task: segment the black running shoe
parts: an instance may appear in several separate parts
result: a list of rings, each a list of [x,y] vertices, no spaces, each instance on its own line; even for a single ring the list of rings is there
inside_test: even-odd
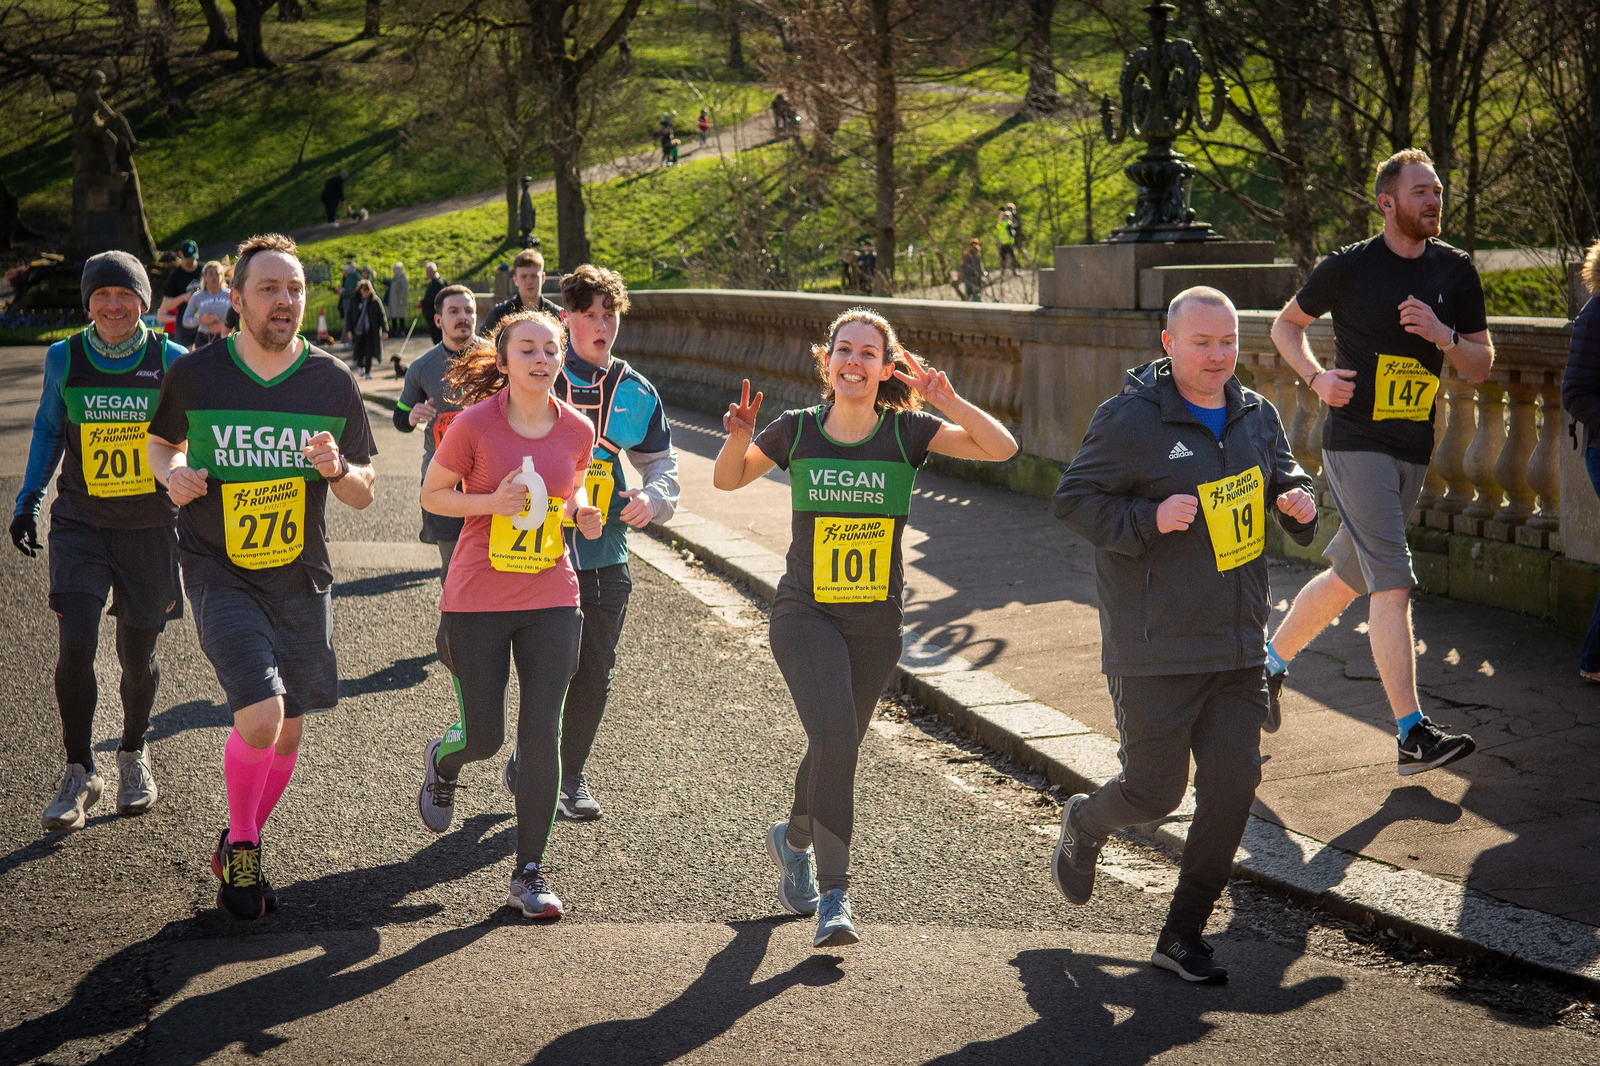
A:
[[[1281,692],[1286,678],[1287,670],[1268,674],[1267,683],[1269,698],[1268,712],[1262,727],[1263,732],[1274,733],[1278,731],[1282,722],[1280,700]]]
[[[1086,794],[1077,794],[1070,798],[1064,806],[1059,841],[1052,858],[1052,876],[1057,887],[1070,902],[1080,905],[1087,903],[1091,896],[1095,877],[1097,857],[1106,839],[1092,837],[1086,834],[1077,823],[1076,812],[1079,806],[1089,798]]]
[[[259,882],[265,906],[265,912],[270,913],[275,912],[278,908],[278,898],[265,873],[264,866],[264,837],[259,838],[257,855],[259,868]]]
[[[264,866],[259,872],[259,880],[266,912],[275,912],[278,908],[278,899],[264,872]],[[224,828],[217,849],[213,854],[211,864],[213,873],[220,881],[223,877],[224,867],[222,853],[227,841],[229,830]],[[258,848],[258,865],[263,851]]]
[[[1425,717],[1410,729],[1404,738],[1398,741],[1398,775],[1407,776],[1439,768],[1475,752],[1475,742],[1470,735],[1449,733],[1443,728]]]
[[[1228,970],[1214,961],[1213,949],[1198,933],[1181,935],[1172,934],[1164,931],[1158,939],[1157,948],[1150,958],[1154,966],[1174,972],[1188,982],[1219,984],[1228,982]]]
[[[212,858],[212,869],[221,882],[217,897],[218,908],[240,920],[254,920],[265,914],[266,906],[260,875],[260,852],[257,846],[246,842],[235,844],[228,840],[228,830],[224,829]]]

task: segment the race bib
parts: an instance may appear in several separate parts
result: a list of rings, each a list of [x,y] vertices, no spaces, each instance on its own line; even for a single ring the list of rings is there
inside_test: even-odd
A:
[[[603,526],[607,518],[615,486],[614,463],[608,460],[592,459],[584,479],[584,485],[589,504],[599,509]],[[568,518],[564,524],[569,527],[575,526],[574,522]]]
[[[1414,358],[1379,354],[1372,419],[1375,421],[1396,419],[1418,421],[1428,421],[1440,380]]]
[[[887,600],[889,576],[895,521],[888,517],[857,518],[817,517],[814,521],[813,557],[813,597],[818,603],[861,603]]]
[[[90,496],[104,498],[124,497],[155,492],[155,481],[149,469],[145,450],[148,422],[122,422],[118,423],[82,424],[79,428],[84,479]]]
[[[439,446],[449,425],[460,412],[455,410],[436,414],[429,427],[435,450]]]
[[[306,481],[299,476],[279,480],[224,483],[222,489],[225,541],[228,558],[238,566],[252,570],[266,569],[286,565],[301,555],[304,539]]]
[[[509,516],[492,515],[489,546],[489,560],[494,570],[505,572],[535,574],[548,569],[561,559],[566,549],[562,534],[562,520],[565,501],[557,497],[547,497],[545,520],[538,528],[523,530],[515,528]],[[525,509],[520,516],[525,516],[529,513]]]
[[[1197,486],[1197,493],[1213,547],[1218,571],[1224,572],[1248,563],[1263,553],[1265,537],[1264,482],[1259,465],[1239,474]]]

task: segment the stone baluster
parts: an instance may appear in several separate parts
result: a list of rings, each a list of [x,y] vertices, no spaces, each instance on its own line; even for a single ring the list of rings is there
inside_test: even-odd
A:
[[[1544,376],[1536,371],[1514,372],[1505,388],[1507,399],[1507,437],[1494,468],[1495,478],[1506,494],[1506,502],[1485,525],[1485,536],[1507,542],[1515,538],[1515,530],[1534,513],[1536,493],[1527,480],[1528,465],[1538,442],[1537,412],[1538,384],[1522,380],[1525,374],[1536,381]]]
[[[1444,442],[1449,418],[1449,407],[1446,401],[1445,382],[1441,377],[1439,391],[1434,398],[1433,413],[1433,427],[1434,431],[1433,454],[1435,459],[1430,461],[1416,509],[1410,519],[1414,524],[1425,525],[1427,515],[1445,495],[1448,489],[1448,483],[1439,470],[1436,459]]]
[[[1476,498],[1453,521],[1454,532],[1482,536],[1484,522],[1499,512],[1504,492],[1495,477],[1495,465],[1506,438],[1504,388],[1498,381],[1490,380],[1477,386],[1477,424],[1476,431],[1463,459],[1463,469],[1476,491]]]
[[[1464,457],[1472,441],[1476,425],[1475,403],[1476,390],[1472,383],[1450,371],[1443,385],[1447,396],[1446,429],[1435,449],[1432,467],[1446,483],[1447,491],[1444,497],[1433,504],[1426,516],[1426,524],[1431,528],[1451,530],[1453,517],[1460,514],[1472,501],[1475,490],[1463,467]]]
[[[1560,380],[1547,380],[1539,386],[1541,417],[1538,441],[1527,467],[1527,481],[1537,494],[1538,509],[1517,532],[1518,543],[1541,548],[1550,547],[1549,534],[1560,530],[1560,461],[1562,417],[1560,403]],[[1554,375],[1547,375],[1546,379],[1553,379]]]
[[[1297,380],[1293,390],[1295,399],[1292,424],[1289,431],[1289,439],[1292,453],[1303,468],[1316,479],[1320,490],[1321,455],[1319,425],[1319,416],[1322,405],[1316,394]]]

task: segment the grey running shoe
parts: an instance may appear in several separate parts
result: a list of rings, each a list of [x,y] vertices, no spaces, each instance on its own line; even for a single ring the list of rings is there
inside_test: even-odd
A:
[[[87,770],[82,764],[72,763],[67,765],[61,778],[56,796],[45,809],[42,819],[43,828],[48,831],[69,831],[81,829],[86,822],[88,809],[93,807],[101,797],[104,787],[103,779],[96,773]]]
[[[118,750],[116,755],[119,772],[119,786],[116,803],[118,813],[124,815],[137,815],[147,812],[159,799],[159,791],[153,777],[149,759],[148,746],[144,745],[136,752]]]
[[[436,738],[428,744],[425,755],[425,773],[418,797],[419,812],[424,825],[434,833],[444,833],[449,829],[453,819],[454,797],[458,785],[456,779],[444,779],[437,771],[437,757],[442,738]]]
[[[1410,729],[1405,738],[1398,741],[1398,754],[1397,773],[1403,777],[1439,768],[1475,752],[1475,742],[1470,735],[1445,732],[1448,727],[1441,727],[1425,717]]]
[[[589,791],[585,776],[582,772],[562,778],[558,801],[560,812],[569,819],[586,821],[599,819],[602,815],[601,807]]]
[[[1064,806],[1059,841],[1052,858],[1052,876],[1057,887],[1070,902],[1080,905],[1087,903],[1092,893],[1098,854],[1106,839],[1088,836],[1077,823],[1076,811],[1089,797],[1085,794],[1077,794],[1070,798]]]
[[[819,897],[814,870],[814,849],[810,847],[798,852],[788,845],[786,839],[787,821],[780,821],[772,824],[767,835],[767,850],[780,872],[777,889],[780,905],[788,912],[800,915],[811,915],[817,912]]]
[[[520,911],[525,918],[561,918],[564,912],[561,901],[551,890],[538,864],[530,863],[512,880],[506,906]]]
[[[515,796],[520,758],[520,746],[514,746],[513,752],[507,762],[503,771],[502,778],[503,785],[508,792]]]
[[[821,895],[817,910],[819,921],[814,943],[815,947],[837,947],[857,944],[861,940],[854,925],[851,905],[844,889],[831,889]]]
[[[1264,732],[1271,733],[1277,732],[1281,726],[1281,707],[1280,702],[1281,692],[1286,678],[1287,670],[1274,674],[1269,674],[1267,680],[1269,699],[1269,706],[1267,715],[1262,728]]]

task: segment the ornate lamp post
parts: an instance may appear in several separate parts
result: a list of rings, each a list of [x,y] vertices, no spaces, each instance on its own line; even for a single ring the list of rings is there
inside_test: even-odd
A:
[[[1122,227],[1114,230],[1105,243],[1160,242],[1196,242],[1223,239],[1206,223],[1197,221],[1189,203],[1189,183],[1196,170],[1171,143],[1195,125],[1207,133],[1219,127],[1227,94],[1227,83],[1213,72],[1210,116],[1201,113],[1200,82],[1204,64],[1190,41],[1167,37],[1167,25],[1176,8],[1171,4],[1154,1],[1146,6],[1152,42],[1126,55],[1120,76],[1120,107],[1104,96],[1101,108],[1103,132],[1111,144],[1120,144],[1130,136],[1146,141],[1146,151],[1123,171],[1138,189],[1137,205]]]

